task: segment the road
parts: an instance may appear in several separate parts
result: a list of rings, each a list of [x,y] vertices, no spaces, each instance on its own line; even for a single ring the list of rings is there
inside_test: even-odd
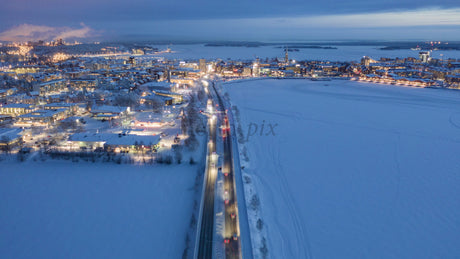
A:
[[[240,236],[238,207],[237,200],[234,176],[232,145],[230,126],[223,101],[217,92],[214,82],[212,84],[212,88],[215,94],[214,97],[218,105],[217,107],[220,112],[219,121],[221,124],[221,135],[223,143],[223,159],[222,172],[224,175],[224,191],[228,200],[225,200],[225,222],[224,241],[226,258],[241,258],[241,245]]]
[[[233,164],[232,141],[229,122],[223,101],[217,92],[213,82],[212,89],[210,89],[210,95],[217,110],[215,119],[208,119],[209,126],[210,138],[208,145],[208,159],[207,170],[205,178],[205,186],[199,243],[198,248],[198,258],[213,258],[213,229],[215,216],[214,205],[216,193],[215,192],[217,174],[222,172],[224,181],[224,202],[225,206],[224,217],[225,215],[224,240],[225,258],[242,258],[239,222],[239,217]],[[223,161],[222,165],[216,164],[218,161],[215,156],[216,147],[217,141],[222,141],[223,147]],[[218,129],[221,134],[216,134]],[[221,170],[216,169],[221,166]]]
[[[225,243],[225,250],[226,258],[241,258],[241,248],[239,222],[238,208],[236,196],[233,165],[232,150],[232,144],[230,134],[230,126],[227,118],[225,115],[222,131],[227,131],[223,133],[224,161],[222,169],[222,173],[224,173],[224,190],[228,192],[229,200],[225,207],[225,234],[224,238],[230,242]]]
[[[213,154],[216,150],[216,140],[217,136],[216,131],[216,120],[211,118],[208,122],[210,138],[208,145],[207,171],[205,173],[205,188],[203,205],[203,209],[201,221],[201,227],[199,240],[198,253],[198,258],[212,258],[213,245],[214,217],[214,212],[215,190],[217,174],[215,163],[216,163],[215,158]]]

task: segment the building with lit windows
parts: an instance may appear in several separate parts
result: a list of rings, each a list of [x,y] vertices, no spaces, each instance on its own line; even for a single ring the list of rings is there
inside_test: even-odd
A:
[[[34,105],[28,104],[9,104],[1,106],[0,107],[0,114],[3,115],[9,115],[14,117],[31,112],[36,109],[35,108]]]

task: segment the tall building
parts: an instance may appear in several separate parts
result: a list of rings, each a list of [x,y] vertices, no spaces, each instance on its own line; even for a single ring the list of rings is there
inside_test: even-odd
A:
[[[62,38],[58,38],[60,39],[57,39],[55,43],[57,45],[55,46],[60,46],[65,45],[65,43],[63,39]]]
[[[361,65],[368,66],[372,63],[376,63],[378,61],[376,61],[371,58],[367,56],[364,56],[361,60]]]
[[[428,63],[431,60],[430,53],[431,52],[425,51],[421,52],[419,52],[419,56],[420,60],[424,63]]]
[[[252,75],[255,77],[259,77],[260,75],[260,62],[258,57],[255,62],[253,64],[252,71]]]
[[[125,61],[125,64],[132,64],[130,65],[134,66],[136,65],[136,61],[134,57],[130,56],[132,57],[127,58],[129,59]]]
[[[200,59],[199,62],[199,70],[202,72],[206,73],[207,71],[206,60],[204,59]]]
[[[288,48],[287,46],[285,49],[285,61],[288,65],[289,62],[288,49]]]

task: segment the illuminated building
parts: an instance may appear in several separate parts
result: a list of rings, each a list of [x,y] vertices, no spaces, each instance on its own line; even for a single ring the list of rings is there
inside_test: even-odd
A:
[[[14,147],[18,146],[22,141],[22,136],[20,135],[22,131],[22,129],[0,128],[0,150],[10,150]]]
[[[17,116],[31,112],[35,109],[33,105],[25,104],[6,104],[8,105],[1,106],[0,109],[0,114],[5,115]]]
[[[431,60],[430,56],[430,52],[426,51],[422,51],[424,52],[419,52],[419,57],[421,61],[421,62],[426,63],[427,63]]]
[[[289,60],[288,49],[286,46],[285,53],[285,63],[288,64],[289,64]]]
[[[207,71],[206,60],[204,59],[200,59],[199,62],[199,70],[204,73],[208,72]]]

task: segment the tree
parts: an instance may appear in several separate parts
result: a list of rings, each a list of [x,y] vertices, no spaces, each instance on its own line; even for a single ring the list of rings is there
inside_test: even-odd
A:
[[[181,164],[182,160],[182,146],[175,144],[177,145],[172,145],[172,147],[176,160],[178,164]]]
[[[159,98],[153,98],[150,100],[150,104],[152,108],[154,113],[156,113],[161,114],[163,111],[164,101]]]
[[[190,132],[192,132],[195,127],[196,126],[199,119],[197,110],[196,109],[193,105],[190,104],[187,108],[186,111],[187,115],[186,120],[187,118],[187,123],[186,123]]]
[[[2,136],[0,142],[5,143],[5,146],[3,148],[4,151],[9,152],[11,149],[10,144],[9,146],[10,138],[7,136]]]
[[[181,164],[182,160],[182,153],[181,151],[177,151],[175,154],[176,160],[178,164]]]
[[[254,194],[251,199],[250,202],[250,206],[254,211],[258,210],[260,203],[259,197],[255,194]]]
[[[120,94],[115,97],[114,102],[115,105],[126,107],[133,107],[139,104],[139,99],[140,99],[138,95],[134,93],[131,93],[127,94]]]
[[[25,161],[26,156],[23,152],[19,152],[18,151],[17,156],[18,161],[22,162]]]
[[[256,226],[259,231],[262,230],[263,226],[263,221],[259,218],[257,221]]]
[[[194,161],[193,157],[190,157],[189,164],[193,165],[196,164],[195,159]]]
[[[203,103],[206,101],[205,97],[206,99],[206,94],[203,88],[201,87],[200,87],[197,93],[198,100],[202,103]]]
[[[157,155],[156,160],[157,163],[162,164],[164,163],[164,158],[162,154],[161,153]]]
[[[183,117],[182,115],[181,120],[181,130],[183,135],[185,135],[187,132],[188,124],[187,126],[188,122],[187,120],[184,115]]]
[[[193,151],[194,150],[197,148],[198,144],[199,144],[195,134],[192,130],[189,134],[189,136],[184,142],[186,147]]]
[[[169,154],[165,156],[164,161],[166,164],[170,165],[171,164],[173,159],[171,155]]]

